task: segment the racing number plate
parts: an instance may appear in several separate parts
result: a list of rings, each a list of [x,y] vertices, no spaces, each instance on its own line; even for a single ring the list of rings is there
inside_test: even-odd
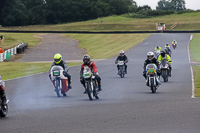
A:
[[[60,76],[60,71],[53,71],[53,76]]]

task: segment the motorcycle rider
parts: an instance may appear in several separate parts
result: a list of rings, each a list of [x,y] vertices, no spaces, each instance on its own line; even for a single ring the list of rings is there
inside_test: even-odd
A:
[[[177,42],[178,41],[174,40],[173,39],[172,44],[176,44],[177,46]]]
[[[68,74],[68,71],[69,69],[65,61],[63,60],[62,59],[62,55],[58,53],[54,55],[54,63],[53,61],[52,65],[49,70],[49,76],[51,80],[51,73],[50,75],[51,71],[50,73],[52,67],[55,66],[60,66],[64,69],[63,74],[64,76],[68,78],[68,88],[71,89],[72,89],[71,82],[71,75]]]
[[[159,50],[160,51],[163,49],[159,46],[156,46],[155,48],[155,52]]]
[[[98,84],[98,91],[101,91],[102,90],[101,85],[101,79],[98,73],[98,70],[95,63],[94,62],[90,60],[90,56],[87,54],[86,53],[83,57],[83,64],[81,66],[80,77],[80,81],[86,90],[85,86],[85,82],[83,78],[83,74],[84,66],[88,66],[91,70],[93,74],[94,75],[96,80],[97,80]],[[88,92],[86,91],[85,89],[84,94]]]
[[[5,90],[5,83],[2,79],[1,81],[1,75],[0,77],[0,97],[2,101],[3,105],[7,103],[8,101],[6,97]]]
[[[166,55],[165,51],[161,51],[161,54],[158,58],[159,65],[163,59],[167,59],[165,60],[168,61],[170,72],[169,70],[169,75],[171,78],[171,71],[172,69],[171,64],[172,60],[171,62],[171,58],[167,53]]]
[[[171,57],[172,50],[171,52],[170,46],[171,45],[167,44],[165,46],[164,52],[165,50],[165,53],[169,55]]]
[[[150,51],[147,53],[147,59],[145,60],[143,69],[144,71],[143,70],[143,75],[145,78],[146,80],[146,67],[147,65],[152,63],[156,65],[157,67],[157,75],[160,76],[160,69],[158,60],[154,57],[154,52]],[[159,82],[160,83],[159,79],[157,78]]]
[[[123,50],[122,51],[121,49],[120,54],[115,61],[115,64],[117,64],[119,60],[120,61],[124,61],[125,71],[126,75],[127,73],[127,67],[126,63],[128,63],[128,59]],[[118,72],[119,72],[119,65],[117,65]]]

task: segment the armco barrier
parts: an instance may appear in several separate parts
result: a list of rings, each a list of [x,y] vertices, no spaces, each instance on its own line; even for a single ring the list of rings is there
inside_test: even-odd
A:
[[[29,48],[28,47],[28,44],[26,43],[21,43],[19,44],[15,47],[7,50],[3,53],[0,54],[0,62],[2,62],[6,59],[7,60],[9,60],[11,56],[16,54],[23,53],[25,49]]]

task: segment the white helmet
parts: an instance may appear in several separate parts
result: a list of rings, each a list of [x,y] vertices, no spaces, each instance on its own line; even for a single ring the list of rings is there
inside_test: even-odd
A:
[[[154,57],[154,52],[150,51],[147,53],[147,58],[148,60],[152,60]]]
[[[122,50],[121,49],[120,54],[124,54],[124,51]]]

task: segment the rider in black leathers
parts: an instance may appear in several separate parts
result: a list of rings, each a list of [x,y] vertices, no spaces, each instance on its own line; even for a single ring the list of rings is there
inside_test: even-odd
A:
[[[122,51],[121,49],[120,54],[115,61],[115,63],[116,65],[118,61],[124,61],[125,71],[126,75],[127,73],[127,67],[126,63],[128,63],[128,59],[123,50]],[[117,65],[117,68],[119,72],[119,65]]]
[[[146,79],[146,67],[147,65],[152,63],[156,64],[157,68],[158,68],[157,73],[159,77],[160,75],[160,68],[158,60],[154,57],[154,52],[151,52],[151,51],[147,53],[147,58],[144,63],[143,69],[144,71],[143,70],[143,75]]]

